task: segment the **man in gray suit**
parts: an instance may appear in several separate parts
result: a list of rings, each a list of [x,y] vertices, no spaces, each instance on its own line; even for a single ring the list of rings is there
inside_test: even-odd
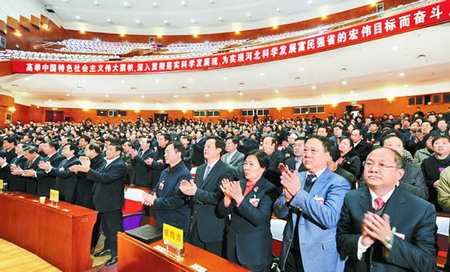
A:
[[[244,159],[245,155],[237,150],[239,143],[239,139],[235,137],[227,137],[226,142],[225,149],[227,153],[226,154],[222,156],[222,161],[229,165],[232,168],[233,172],[233,178],[238,179],[244,178],[243,177],[243,169]]]

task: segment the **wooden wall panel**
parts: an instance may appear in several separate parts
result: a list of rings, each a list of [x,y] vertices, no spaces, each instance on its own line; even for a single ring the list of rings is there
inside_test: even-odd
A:
[[[7,27],[6,23],[2,20],[0,20],[0,34],[4,33],[5,35],[7,32]]]
[[[30,29],[31,27],[31,23],[30,19],[26,18],[27,17],[20,16],[19,22],[21,26],[27,29]]]
[[[40,18],[36,17],[32,15],[31,16],[31,24],[36,27],[39,28],[40,28],[40,23],[41,25]]]
[[[0,76],[8,75],[12,73],[11,70],[11,61],[0,61]]]
[[[10,28],[15,29],[19,29],[20,23],[19,25],[19,21],[9,16],[7,18],[7,24]]]

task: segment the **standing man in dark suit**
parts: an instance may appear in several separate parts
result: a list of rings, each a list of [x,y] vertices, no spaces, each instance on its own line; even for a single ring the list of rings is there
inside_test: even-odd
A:
[[[150,157],[145,160],[145,163],[152,169],[151,174],[151,183],[150,188],[154,188],[158,182],[162,171],[167,168],[167,165],[165,161],[164,155],[165,149],[170,141],[170,135],[168,134],[162,134],[157,136],[157,140],[158,146],[156,151],[153,155],[153,157]]]
[[[1,169],[6,171],[8,175],[9,190],[14,191],[20,191],[25,192],[25,179],[21,176],[14,176],[11,171],[16,168],[25,169],[25,164],[27,160],[25,156],[24,157],[23,144],[19,143],[15,148],[16,157],[12,159],[10,163],[7,163],[5,158],[0,158],[0,163]]]
[[[61,200],[70,203],[75,204],[76,199],[77,175],[68,169],[72,166],[80,164],[79,159],[74,155],[79,152],[78,147],[74,144],[67,144],[63,149],[62,155],[63,155],[65,159],[58,163],[53,163],[50,161],[43,161],[39,164],[39,168],[45,171],[47,174],[55,179],[55,189],[59,191]]]
[[[225,149],[225,144],[223,140],[217,137],[209,137],[205,144],[204,151],[204,155],[206,162],[197,169],[195,180],[183,180],[180,185],[180,191],[184,194],[191,197],[192,204],[191,231],[189,239],[189,243],[206,250],[219,256],[223,256],[223,245],[225,226],[225,218],[218,215],[216,211],[217,206],[223,198],[223,194],[220,188],[220,183],[224,178],[232,180],[233,173],[231,168],[226,164],[220,160],[221,152]]]
[[[101,224],[106,238],[104,248],[101,252],[94,254],[94,257],[98,257],[111,254],[111,258],[106,262],[106,266],[112,265],[118,262],[117,251],[117,231],[124,231],[123,226],[123,218],[122,210],[124,199],[124,185],[126,181],[127,169],[125,162],[120,157],[122,150],[121,145],[115,144],[111,144],[106,151],[106,161],[103,166],[96,170],[90,168],[90,160],[86,157],[80,157],[80,161],[83,165],[75,165],[70,168],[70,171],[87,173],[87,178],[94,181],[93,190],[93,202],[95,209],[99,212]]]
[[[306,171],[306,169],[303,163],[302,164],[304,150],[305,138],[301,137],[294,140],[293,149],[294,157],[288,158],[285,163],[289,170],[293,170],[299,172]]]
[[[10,164],[13,159],[17,156],[15,150],[16,144],[17,146],[17,142],[16,138],[12,137],[6,137],[3,141],[2,147],[6,153],[5,153],[4,157],[0,157],[0,165],[2,166],[0,170],[0,179],[1,179],[5,182],[9,182],[8,178],[9,174],[9,168],[2,167],[4,166],[2,165]]]
[[[281,173],[278,169],[279,164],[285,162],[285,158],[281,151],[276,149],[276,139],[271,136],[266,136],[263,140],[263,144],[262,146],[263,150],[269,157],[270,164],[264,175],[264,177],[274,184],[277,188],[281,187],[280,181],[280,177]]]
[[[27,159],[27,161],[23,170],[19,168],[12,168],[12,175],[19,175],[25,178],[25,187],[27,193],[37,195],[37,183],[36,172],[39,168],[38,169],[39,162],[43,159],[38,153],[38,149],[33,146],[25,146],[24,149],[24,154]]]
[[[150,143],[148,138],[144,137],[139,138],[140,146],[140,150],[138,151],[134,149],[131,150],[130,153],[132,160],[132,165],[134,168],[134,185],[137,186],[151,188],[151,173],[152,169],[150,165],[146,164],[145,161],[149,158],[153,157],[154,151],[150,147],[151,143]]]
[[[350,137],[353,145],[354,150],[357,152],[361,162],[364,162],[372,149],[372,144],[368,143],[369,142],[364,141],[364,137],[360,129],[354,129],[352,132]]]
[[[164,223],[182,229],[184,233],[184,237],[187,237],[189,231],[190,210],[187,201],[187,197],[182,194],[179,190],[179,185],[182,180],[189,180],[191,176],[190,172],[183,162],[182,160],[185,150],[183,145],[180,142],[176,141],[170,143],[165,150],[165,159],[169,166],[162,173],[159,181],[153,190],[152,194],[144,193],[144,205],[154,206],[156,218],[156,226],[161,229],[162,229]]]
[[[56,180],[55,176],[50,175],[39,167],[43,163],[47,162],[51,165],[59,166],[64,157],[58,153],[59,145],[56,141],[51,141],[43,145],[43,150],[46,155],[46,157],[38,164],[39,170],[36,171],[36,175],[38,184],[37,190],[39,196],[50,196],[50,189],[56,189]]]
[[[239,139],[234,137],[229,137],[226,141],[225,149],[227,153],[224,155],[222,157],[223,162],[227,163],[232,169],[233,171],[233,177],[239,180],[244,177],[243,176],[244,154],[238,151],[237,148],[239,144]]]
[[[433,205],[418,197],[397,188],[404,173],[402,157],[399,153],[389,148],[382,147],[371,152],[367,158],[364,170],[364,176],[368,186],[348,193],[345,199],[337,234],[337,248],[342,258],[348,258],[345,265],[345,271],[387,271],[391,272],[402,271],[435,271],[436,261],[436,251],[434,246],[436,238],[436,213]]]
[[[192,140],[193,155],[192,156],[192,166],[198,166],[203,164],[205,160],[203,150],[207,139],[204,136],[204,131],[200,130],[197,130],[195,136],[196,138]]]

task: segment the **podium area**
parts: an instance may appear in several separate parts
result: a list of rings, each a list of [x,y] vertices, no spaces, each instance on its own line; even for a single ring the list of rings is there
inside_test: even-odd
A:
[[[207,271],[222,271],[226,272],[231,271],[237,272],[242,271],[250,271],[242,267],[227,260],[185,242],[185,254],[183,262],[178,262],[170,257],[154,248],[159,246],[165,248],[162,240],[157,241],[148,245],[138,240],[123,233],[118,233],[118,271],[145,271],[150,270],[156,272],[194,271],[191,265],[197,264],[207,269]]]
[[[38,197],[24,193],[10,192],[0,194],[1,219],[0,222],[0,238],[4,239],[14,244],[35,254],[54,266],[63,271],[81,271],[90,269],[92,266],[92,260],[90,257],[90,246],[92,229],[95,223],[97,212],[93,210],[63,202],[59,202],[59,207],[51,207],[48,198],[45,204],[40,204]]]

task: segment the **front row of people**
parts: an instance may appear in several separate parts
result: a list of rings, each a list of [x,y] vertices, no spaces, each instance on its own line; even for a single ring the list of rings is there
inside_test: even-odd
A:
[[[433,205],[399,188],[399,181],[404,174],[402,157],[395,150],[384,147],[372,151],[366,159],[363,176],[367,186],[350,192],[350,185],[348,181],[328,169],[327,164],[330,160],[328,139],[318,136],[313,136],[305,141],[303,161],[306,171],[297,174],[284,170],[281,176],[282,188],[277,188],[263,176],[269,165],[268,156],[262,151],[252,151],[246,155],[244,166],[244,179],[234,181],[232,169],[220,160],[220,154],[224,148],[224,143],[221,139],[213,137],[206,140],[204,154],[206,163],[199,167],[194,180],[190,180],[182,162],[184,147],[175,142],[171,143],[165,155],[170,167],[164,171],[152,195],[144,194],[144,203],[155,207],[158,226],[167,223],[185,230],[187,241],[191,243],[254,271],[270,271],[272,260],[272,239],[270,227],[271,214],[274,210],[276,216],[287,220],[283,236],[283,245],[279,264],[282,271],[434,271],[436,258],[435,244],[436,230],[436,213]],[[188,202],[191,208],[191,214],[187,206]]]

